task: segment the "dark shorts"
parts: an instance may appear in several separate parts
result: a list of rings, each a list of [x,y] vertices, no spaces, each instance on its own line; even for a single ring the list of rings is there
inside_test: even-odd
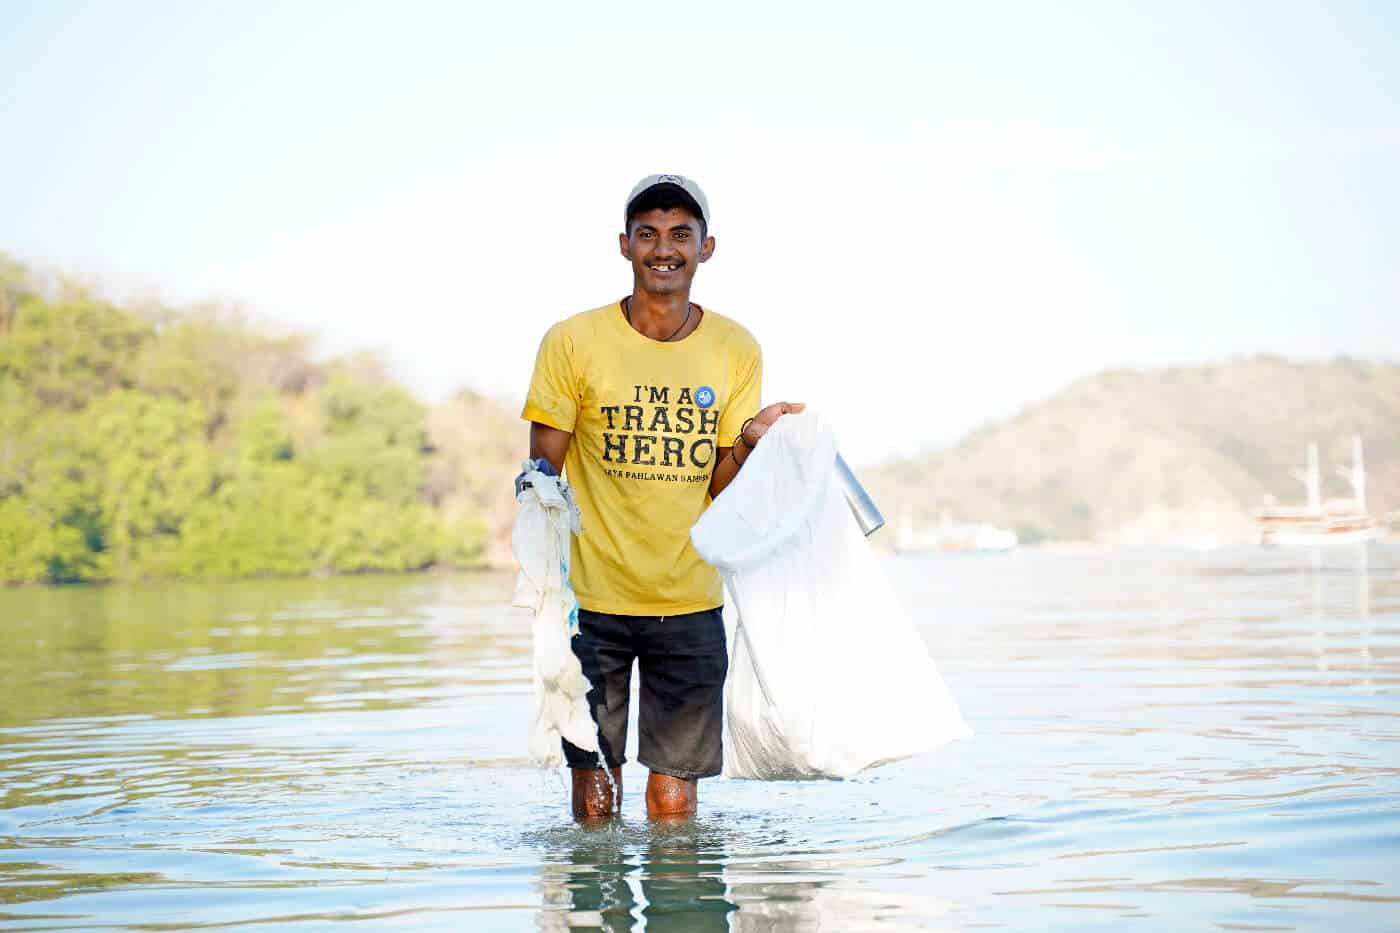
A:
[[[640,666],[639,761],[651,770],[690,780],[720,774],[722,761],[723,687],[728,661],[725,632],[720,608],[676,616],[625,616],[579,610],[579,632],[571,641],[592,688],[588,697],[593,716],[599,727],[600,746],[610,768],[620,766],[625,760],[633,660]],[[599,768],[598,756],[563,741],[566,760],[571,768]]]

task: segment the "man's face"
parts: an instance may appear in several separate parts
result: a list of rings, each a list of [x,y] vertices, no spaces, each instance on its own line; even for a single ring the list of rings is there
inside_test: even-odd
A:
[[[637,214],[631,221],[627,232],[619,235],[621,254],[632,263],[635,287],[654,294],[686,294],[689,289],[699,263],[709,260],[714,250],[714,237],[702,237],[700,220],[684,208],[667,210],[656,209]]]

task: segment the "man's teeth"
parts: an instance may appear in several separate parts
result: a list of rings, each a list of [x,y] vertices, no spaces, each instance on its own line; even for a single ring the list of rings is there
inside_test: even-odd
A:
[[[660,271],[667,272],[674,271],[678,268],[676,265],[666,264],[654,264],[650,267],[655,271]]]

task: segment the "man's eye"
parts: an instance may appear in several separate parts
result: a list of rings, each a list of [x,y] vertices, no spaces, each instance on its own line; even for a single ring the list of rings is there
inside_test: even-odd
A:
[[[690,234],[686,231],[677,231],[674,235],[676,239],[688,239]]]

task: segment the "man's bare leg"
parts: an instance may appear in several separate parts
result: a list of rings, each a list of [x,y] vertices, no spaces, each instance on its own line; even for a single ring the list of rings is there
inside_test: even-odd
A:
[[[611,768],[612,780],[610,784],[604,768],[572,768],[572,807],[575,820],[589,820],[609,817],[620,812],[622,800],[622,780],[621,767]]]
[[[692,817],[696,814],[698,797],[698,785],[695,779],[685,779],[653,771],[649,773],[645,796],[648,816],[653,819],[660,818]]]

